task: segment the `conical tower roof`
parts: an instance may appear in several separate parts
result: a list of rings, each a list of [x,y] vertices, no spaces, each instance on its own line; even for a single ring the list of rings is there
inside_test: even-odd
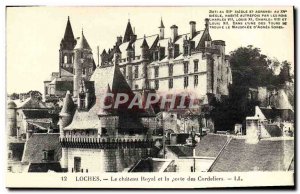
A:
[[[75,45],[75,49],[84,49],[91,50],[91,49],[83,33],[83,29],[82,32],[81,36],[77,42],[76,47]]]
[[[130,41],[130,36],[134,34],[132,29],[130,21],[128,21],[124,36],[123,41],[123,42],[127,42]]]
[[[161,22],[159,28],[165,28],[165,26],[164,26],[162,18],[161,17]]]
[[[70,50],[74,49],[75,43],[76,45],[76,40],[75,40],[72,28],[69,17],[68,15],[68,19],[65,31],[64,36],[61,42],[61,49],[65,49]]]
[[[63,101],[63,105],[62,110],[61,109],[60,115],[71,114],[73,114],[75,109],[75,105],[72,99],[71,95],[69,91],[67,91],[66,95]]]
[[[148,43],[147,43],[145,35],[144,34],[144,38],[142,43],[141,48],[149,48]]]

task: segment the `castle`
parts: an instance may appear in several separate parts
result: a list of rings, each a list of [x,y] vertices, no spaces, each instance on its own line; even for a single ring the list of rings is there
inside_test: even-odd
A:
[[[46,103],[56,103],[63,100],[61,110],[59,114],[60,141],[62,148],[60,163],[63,171],[70,172],[117,172],[125,170],[142,158],[155,156],[155,142],[162,137],[157,137],[155,133],[158,124],[156,112],[168,111],[167,106],[158,110],[151,106],[147,108],[137,108],[129,109],[125,106],[121,106],[105,109],[101,105],[100,99],[110,93],[126,93],[131,100],[136,93],[141,94],[142,99],[146,99],[149,93],[153,93],[158,96],[163,96],[183,94],[192,95],[198,99],[198,113],[210,106],[211,99],[221,99],[228,94],[228,88],[231,83],[231,71],[228,57],[225,53],[225,42],[221,40],[212,40],[209,31],[209,22],[206,18],[204,30],[197,31],[195,21],[190,21],[190,33],[179,34],[177,25],[171,25],[171,37],[165,36],[165,27],[161,19],[158,34],[138,38],[132,28],[130,21],[128,21],[124,36],[119,36],[113,48],[103,51],[100,56],[101,60],[96,67],[93,57],[92,50],[82,30],[80,38],[75,38],[69,17],[68,18],[64,36],[60,43],[59,58],[59,71],[51,73],[51,78],[44,82],[44,94]],[[208,117],[204,117],[201,121],[205,127],[214,122]],[[196,120],[196,125],[189,128],[199,131],[200,127]],[[116,97],[105,98],[105,101],[116,102]],[[174,112],[180,117],[184,117],[185,113]]]

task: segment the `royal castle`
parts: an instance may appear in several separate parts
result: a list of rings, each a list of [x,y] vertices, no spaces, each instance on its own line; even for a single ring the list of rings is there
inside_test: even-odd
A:
[[[54,153],[55,161],[59,161],[63,172],[119,172],[130,168],[142,158],[156,157],[163,143],[162,136],[158,129],[168,130],[170,134],[185,133],[199,133],[201,127],[208,127],[213,128],[213,121],[210,116],[209,112],[212,100],[216,99],[220,100],[228,95],[228,88],[231,83],[231,71],[228,57],[225,53],[225,40],[212,40],[209,30],[209,20],[205,18],[205,24],[203,30],[197,30],[195,21],[189,21],[189,32],[180,35],[177,25],[170,26],[171,32],[167,37],[163,20],[159,22],[158,33],[153,35],[143,35],[139,37],[135,34],[130,21],[128,21],[125,31],[124,36],[118,36],[112,47],[104,50],[98,57],[98,63],[94,61],[92,49],[82,30],[80,38],[75,38],[69,17],[68,19],[65,32],[60,44],[59,55],[59,71],[52,73],[50,78],[44,81],[44,95],[46,104],[57,103],[62,105],[59,115],[59,140],[61,148],[51,148],[43,149],[46,158]],[[143,100],[151,93],[160,96],[185,94],[196,97],[198,109],[186,118],[190,110],[170,111],[167,107],[159,108],[152,106],[146,108],[132,109],[121,106],[105,109],[101,108],[99,99],[104,95],[110,93],[125,93],[132,99],[135,93],[141,94]],[[40,136],[30,133],[24,141],[39,139]],[[178,127],[179,118],[184,118],[184,127]],[[105,99],[113,103],[115,98]],[[28,133],[25,129],[20,133]],[[15,128],[13,123],[11,129]]]

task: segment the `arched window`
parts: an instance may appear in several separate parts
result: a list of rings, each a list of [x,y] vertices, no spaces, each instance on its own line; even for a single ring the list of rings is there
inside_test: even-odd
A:
[[[66,65],[67,61],[67,56],[65,54],[64,58],[64,62]]]

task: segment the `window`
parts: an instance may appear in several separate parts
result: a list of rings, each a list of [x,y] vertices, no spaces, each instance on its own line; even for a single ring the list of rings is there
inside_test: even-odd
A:
[[[89,68],[89,72],[92,73],[93,69],[92,71],[92,68]]]
[[[155,67],[155,77],[158,77],[159,75],[159,67]]]
[[[198,60],[195,60],[194,63],[194,72],[198,72]]]
[[[124,67],[123,70],[123,74],[126,79],[126,67]]]
[[[156,51],[154,53],[154,61],[158,60],[159,59],[158,55],[159,57],[159,53],[160,52]]]
[[[82,59],[83,57],[83,52],[80,52],[80,55]]]
[[[134,72],[135,78],[138,78],[138,66],[135,66],[135,74]]]
[[[169,89],[172,89],[173,87],[173,79],[169,79]]]
[[[86,71],[86,69],[84,67],[82,70],[82,74],[85,75]]]
[[[101,135],[107,135],[107,129],[105,128],[101,128]]]
[[[135,88],[136,90],[140,88],[139,87],[138,85],[135,85]]]
[[[188,51],[189,49],[187,44],[185,47],[184,45],[184,55],[188,55]]]
[[[155,80],[155,88],[156,90],[159,89],[159,80]]]
[[[64,58],[64,62],[66,65],[67,61],[67,56],[65,54]]]
[[[173,76],[173,64],[169,64],[169,76]]]
[[[184,62],[184,73],[187,74],[188,72],[188,62]]]
[[[43,160],[50,161],[54,161],[54,150],[43,150]]]
[[[198,84],[198,75],[195,75],[194,78],[194,86],[197,86]]]
[[[146,89],[149,89],[149,81],[147,80],[146,79],[145,84]]]
[[[76,172],[80,172],[81,166],[81,158],[79,157],[74,157],[74,171]]]
[[[188,87],[188,77],[186,77],[188,76],[184,77],[184,88]]]

